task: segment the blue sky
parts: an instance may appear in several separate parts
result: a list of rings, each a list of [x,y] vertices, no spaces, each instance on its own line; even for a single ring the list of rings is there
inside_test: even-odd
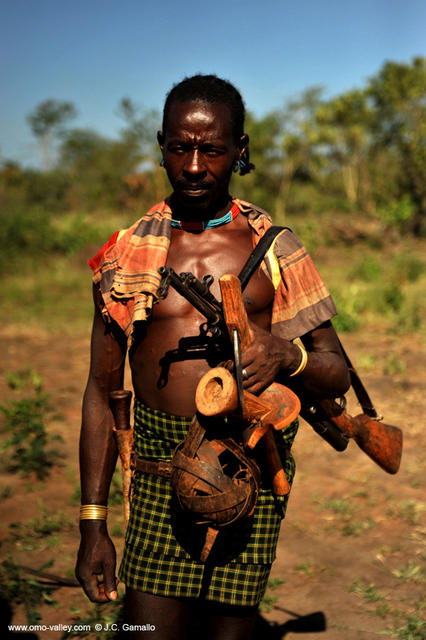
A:
[[[24,118],[38,103],[48,98],[73,101],[80,112],[74,126],[93,128],[106,135],[115,136],[123,124],[115,113],[120,98],[128,96],[141,106],[160,110],[166,93],[172,85],[186,75],[198,72],[215,73],[232,81],[242,92],[248,109],[260,114],[281,106],[285,100],[311,85],[324,85],[330,96],[363,84],[377,72],[385,60],[409,62],[414,55],[425,55],[426,0],[218,0],[209,3],[189,0],[0,0],[0,77],[2,98],[0,102],[0,159],[14,159],[25,165],[38,163],[40,153]]]

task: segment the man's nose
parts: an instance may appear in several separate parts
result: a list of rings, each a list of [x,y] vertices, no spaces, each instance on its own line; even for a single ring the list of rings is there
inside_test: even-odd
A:
[[[206,170],[202,162],[202,157],[198,149],[194,149],[188,153],[184,168],[186,172],[192,175],[197,175]]]

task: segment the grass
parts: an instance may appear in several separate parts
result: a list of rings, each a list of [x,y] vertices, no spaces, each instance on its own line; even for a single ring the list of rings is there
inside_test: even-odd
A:
[[[23,276],[19,271],[8,277],[5,282],[3,291],[4,299],[4,311],[12,324],[24,326],[42,327],[46,330],[70,334],[77,329],[89,331],[93,312],[93,304],[91,292],[91,273],[88,267],[76,260],[67,258],[63,256],[54,257],[50,256]],[[31,307],[31,314],[27,312]],[[24,299],[26,304],[21,304]]]
[[[329,499],[322,502],[321,505],[324,509],[330,510],[337,514],[344,515],[351,515],[354,509],[354,507],[347,499],[343,498],[335,498],[333,499]]]
[[[344,632],[348,630],[358,632],[362,638],[367,637],[379,636],[398,639],[396,640],[424,640],[426,632],[426,621],[417,615],[411,615],[401,612],[394,611],[385,605],[380,605],[373,614],[383,617],[390,613],[394,615],[393,628],[380,629],[364,628],[350,626],[342,624],[336,625],[332,625],[342,631],[342,637],[345,637]]]
[[[307,561],[299,564],[295,566],[295,570],[304,573],[307,578],[311,578],[315,573],[317,569],[312,562]]]
[[[18,549],[28,551],[48,547],[57,547],[60,541],[59,537],[54,535],[64,530],[69,530],[72,524],[70,520],[61,512],[52,511],[41,507],[41,515],[37,518],[32,518],[26,522],[20,523],[13,523],[9,525],[9,533],[11,541],[17,545]]]
[[[368,585],[362,581],[357,579],[352,584],[349,588],[349,591],[358,595],[364,599],[368,603],[375,602],[385,599],[377,590],[373,583]]]
[[[0,431],[8,436],[0,448],[1,452],[6,454],[8,459],[7,466],[8,471],[26,476],[35,475],[39,480],[43,480],[49,475],[51,467],[55,464],[60,456],[60,452],[55,448],[49,448],[53,442],[63,442],[61,436],[49,433],[46,429],[46,421],[53,412],[49,397],[43,390],[40,376],[28,367],[24,369],[6,373],[8,384],[12,391],[17,392],[25,388],[29,391],[29,395],[22,396],[12,400],[5,404],[0,406],[0,411],[4,417],[4,421]]]
[[[398,626],[395,630],[395,636],[400,640],[423,640],[426,636],[426,621],[418,616],[406,615],[404,622],[402,626]]]
[[[369,327],[375,330],[378,326],[383,331],[401,334],[408,333],[418,333],[424,337],[426,333],[424,323],[420,322],[426,311],[426,307],[423,293],[426,286],[426,262],[423,257],[425,241],[406,237],[401,237],[378,252],[368,248],[368,243],[356,244],[345,248],[341,246],[327,247],[327,254],[321,248],[316,263],[335,300],[339,314],[333,321],[335,328],[342,332]]]
[[[269,593],[268,590],[273,591],[279,586],[285,582],[285,580],[278,578],[269,578],[267,585],[267,591],[264,596],[259,606],[260,611],[268,613],[272,610],[273,606],[277,603],[278,599],[276,595]]]
[[[389,354],[383,366],[383,374],[387,376],[394,377],[402,375],[406,372],[406,365],[404,361],[399,357],[394,354]]]
[[[417,564],[413,561],[409,560],[405,566],[399,568],[392,571],[392,575],[399,579],[398,580],[418,583],[422,583],[422,584],[426,582],[426,564]]]
[[[391,517],[397,518],[412,526],[421,524],[425,510],[426,512],[426,504],[417,500],[405,500],[398,502],[387,510],[387,515]]]
[[[2,502],[12,496],[14,491],[12,487],[11,487],[7,485],[0,489],[0,502]]]
[[[347,523],[343,526],[341,531],[343,536],[354,536],[358,537],[368,530],[374,527],[374,522],[370,519],[363,521],[352,521]]]
[[[348,499],[349,498],[334,498],[323,500],[316,498],[315,501],[319,504],[321,508],[326,510],[331,511],[342,519],[343,523],[340,529],[343,536],[354,536],[358,537],[370,529],[375,526],[374,521],[370,518],[362,520],[355,520],[353,516],[355,511],[359,510],[359,506],[355,504]],[[365,489],[360,489],[352,494],[352,498],[356,498],[367,499],[369,494]],[[371,505],[373,500],[369,499],[366,504]]]
[[[374,369],[376,365],[377,361],[377,357],[373,354],[369,353],[359,353],[357,357],[357,368],[360,373],[366,373]]]
[[[70,632],[64,632],[60,639],[63,640],[74,637],[83,638],[93,638],[93,633],[90,629],[94,629],[96,624],[101,624],[103,629],[95,634],[97,640],[114,640],[117,636],[116,630],[122,620],[123,614],[124,599],[122,594],[119,594],[117,600],[109,602],[107,606],[96,604],[92,604],[89,611],[86,615],[81,615],[79,609],[75,610],[75,614],[69,624],[74,625],[75,629]],[[78,630],[79,626],[88,628],[87,631]]]
[[[410,611],[405,611],[399,608],[394,608],[389,604],[382,601],[386,598],[377,590],[374,584],[367,584],[357,578],[350,587],[349,591],[356,594],[360,597],[367,603],[380,603],[369,613],[375,616],[388,620],[392,627],[382,631],[372,629],[370,633],[396,638],[400,640],[423,640],[426,636],[426,621],[418,613],[422,607],[422,603],[418,602],[414,602],[410,596]],[[407,574],[418,576],[419,570],[415,566],[409,563],[410,567],[407,572],[407,567],[401,571],[401,574]],[[402,602],[398,597],[398,605]],[[392,572],[394,576],[398,572]]]
[[[21,568],[11,558],[2,562],[0,566],[0,598],[11,605],[16,604],[22,604],[24,608],[28,624],[33,625],[41,622],[41,615],[37,609],[43,604],[54,606],[58,605],[57,601],[52,597],[53,587],[45,585],[38,580],[37,576],[30,578],[24,576]],[[50,560],[42,566],[37,571],[42,572],[53,564],[53,560]]]

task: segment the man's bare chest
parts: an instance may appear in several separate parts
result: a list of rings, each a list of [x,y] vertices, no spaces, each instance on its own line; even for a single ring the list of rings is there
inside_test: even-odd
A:
[[[204,275],[211,274],[214,278],[214,282],[211,288],[212,293],[220,300],[219,278],[226,273],[238,274],[244,265],[252,250],[252,238],[250,230],[246,231],[208,234],[208,231],[198,235],[177,233],[172,236],[167,262],[167,266],[172,267],[177,273],[190,272],[201,280]],[[258,269],[251,279],[244,293],[244,300],[249,315],[260,313],[270,307],[274,293],[273,287],[269,279],[262,270]],[[191,305],[175,292],[170,290],[168,297],[156,307],[156,318],[172,315],[176,317],[191,314]]]

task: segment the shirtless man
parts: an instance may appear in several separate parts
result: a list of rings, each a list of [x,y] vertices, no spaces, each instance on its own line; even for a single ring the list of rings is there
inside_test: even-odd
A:
[[[232,198],[228,190],[233,169],[246,174],[251,168],[248,151],[249,138],[244,132],[244,108],[241,97],[232,85],[214,76],[194,76],[175,86],[167,97],[159,143],[173,194],[155,208],[139,223],[110,241],[92,262],[95,273],[94,299],[95,307],[89,378],[84,398],[80,447],[82,505],[97,505],[92,519],[81,519],[81,540],[76,573],[88,597],[96,603],[116,599],[115,550],[109,535],[102,506],[107,504],[109,486],[117,458],[107,393],[122,386],[128,336],[132,340],[129,355],[135,398],[135,450],[144,457],[168,459],[177,441],[182,438],[195,411],[194,394],[199,379],[210,367],[205,359],[173,361],[165,380],[160,384],[165,355],[177,349],[181,337],[197,336],[204,318],[174,291],[154,306],[157,265],[168,264],[177,272],[189,271],[199,278],[208,273],[216,277],[212,291],[219,299],[218,278],[225,273],[238,274],[268,220],[264,212]],[[250,542],[229,565],[209,568],[210,574],[168,533],[169,479],[138,473],[120,578],[126,583],[126,622],[132,625],[155,624],[155,636],[164,640],[184,638],[194,602],[198,610],[204,602],[205,637],[220,640],[236,640],[248,638],[266,584],[279,530],[275,531],[272,551],[249,554]],[[283,286],[290,311],[281,310],[276,326],[272,317],[275,292],[271,279],[260,267],[244,291],[244,301],[255,337],[253,344],[243,353],[242,364],[245,370],[244,388],[258,395],[276,379],[298,382],[317,396],[339,396],[348,390],[350,378],[330,321],[335,308],[306,251],[288,230],[284,234],[291,259],[285,264]],[[300,336],[309,357],[302,372],[303,350],[291,340]],[[138,270],[138,258],[145,251],[152,252]],[[265,490],[265,500],[274,505],[269,490]]]

